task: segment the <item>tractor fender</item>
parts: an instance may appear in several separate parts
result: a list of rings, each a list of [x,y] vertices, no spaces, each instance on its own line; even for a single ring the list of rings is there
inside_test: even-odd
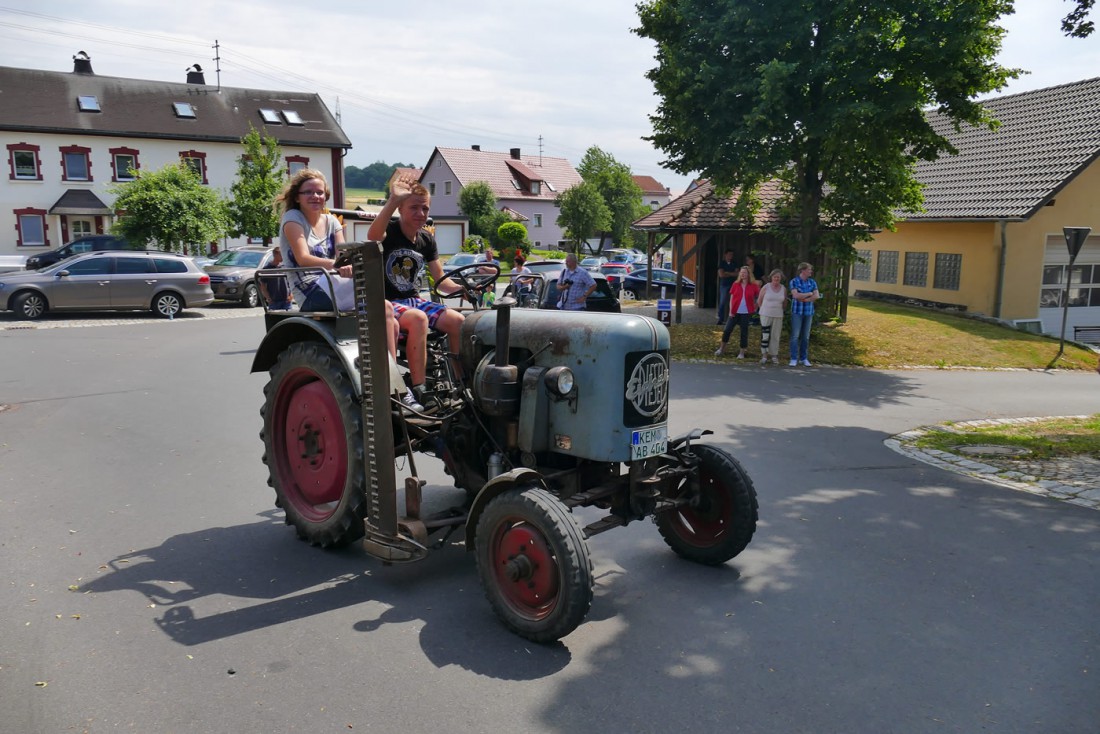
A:
[[[541,474],[534,470],[526,468],[518,468],[498,475],[485,484],[479,492],[473,502],[466,520],[465,533],[465,541],[467,552],[475,549],[476,529],[480,515],[492,500],[503,493],[520,486],[528,486],[533,485],[545,490],[548,488]]]
[[[292,344],[300,342],[321,342],[326,344],[340,357],[349,376],[357,375],[355,363],[358,353],[357,342],[338,339],[331,325],[314,319],[301,317],[292,317],[280,321],[269,330],[257,349],[250,372],[268,371],[274,366],[280,353]],[[352,379],[355,389],[359,390],[358,379]]]

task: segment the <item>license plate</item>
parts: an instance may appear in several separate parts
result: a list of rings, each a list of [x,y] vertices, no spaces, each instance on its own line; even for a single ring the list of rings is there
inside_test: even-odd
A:
[[[666,453],[668,448],[667,425],[660,425],[632,432],[631,447],[631,460],[644,459]]]

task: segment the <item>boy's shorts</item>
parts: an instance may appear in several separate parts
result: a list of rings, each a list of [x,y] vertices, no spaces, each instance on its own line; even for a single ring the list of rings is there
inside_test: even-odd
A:
[[[400,299],[391,301],[393,308],[395,319],[399,319],[404,312],[411,309],[415,309],[423,312],[427,315],[430,328],[436,328],[436,323],[439,317],[447,308],[445,305],[431,301],[415,297]]]

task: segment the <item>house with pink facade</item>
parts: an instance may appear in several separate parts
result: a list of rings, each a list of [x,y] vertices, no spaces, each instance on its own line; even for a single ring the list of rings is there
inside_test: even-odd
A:
[[[463,187],[477,181],[487,182],[497,198],[498,206],[527,227],[529,240],[538,248],[556,247],[565,243],[565,237],[557,222],[559,211],[553,202],[560,193],[582,182],[582,178],[567,159],[537,155],[523,155],[519,147],[506,152],[483,151],[477,144],[468,148],[435,148],[421,174],[420,181],[432,194],[431,212],[441,253],[457,252],[468,233],[468,221],[458,208],[458,196]]]

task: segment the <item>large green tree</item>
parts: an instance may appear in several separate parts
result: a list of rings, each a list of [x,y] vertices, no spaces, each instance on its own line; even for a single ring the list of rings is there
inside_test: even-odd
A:
[[[1072,37],[1084,38],[1092,34],[1094,30],[1094,22],[1087,19],[1094,5],[1095,0],[1074,0],[1074,7],[1063,19],[1061,25],[1062,32],[1067,36]]]
[[[227,204],[227,208],[231,235],[237,237],[262,238],[265,243],[270,243],[278,233],[280,216],[274,205],[276,198],[285,184],[286,170],[282,162],[282,153],[275,137],[263,135],[250,126],[250,131],[241,141],[245,152],[238,159],[238,176],[231,187],[231,197]]]
[[[953,150],[948,140],[930,127],[923,110],[936,109],[960,124],[993,124],[974,95],[999,89],[1019,72],[996,64],[1003,34],[996,21],[1012,11],[1012,0],[878,0],[805,0],[796,4],[764,0],[648,0],[637,5],[641,24],[634,32],[657,43],[657,66],[647,74],[661,99],[649,139],[669,157],[665,163],[681,174],[700,172],[722,188],[741,189],[741,214],[751,210],[754,190],[765,180],[779,179],[798,229],[786,233],[797,242],[800,258],[824,245],[843,258],[852,257],[854,241],[867,238],[869,230],[891,226],[894,210],[919,208],[921,200],[913,164]],[[822,218],[829,221],[828,240],[822,243]]]
[[[577,170],[585,181],[594,184],[611,214],[611,221],[608,228],[600,231],[600,243],[598,251],[602,251],[606,239],[610,237],[613,242],[621,246],[632,246],[634,241],[630,226],[634,221],[649,211],[642,201],[642,191],[634,181],[629,167],[598,147],[593,145],[586,152]]]
[[[497,200],[490,184],[484,181],[474,181],[462,187],[457,200],[459,211],[469,219],[472,234],[490,238],[495,234],[497,229],[502,222],[497,216],[500,212],[497,207]],[[503,221],[507,221],[506,215]]]
[[[135,180],[113,186],[108,189],[115,197],[114,208],[123,214],[110,230],[137,245],[193,254],[206,251],[207,244],[224,236],[228,229],[225,203],[216,192],[203,184],[197,174],[187,165],[178,162],[154,171],[137,170]]]
[[[555,222],[564,229],[567,235],[574,243],[574,252],[578,252],[592,238],[599,232],[610,229],[612,216],[595,184],[585,181],[557,195],[555,202],[561,211]]]

